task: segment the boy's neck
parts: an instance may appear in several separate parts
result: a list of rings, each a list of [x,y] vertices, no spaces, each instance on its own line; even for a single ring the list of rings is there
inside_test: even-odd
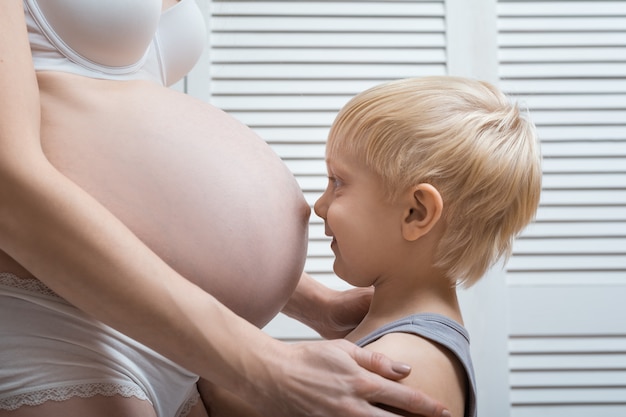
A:
[[[424,280],[419,279],[402,281],[389,279],[376,285],[374,294],[369,311],[362,321],[345,339],[355,342],[385,324],[417,313],[437,313],[463,324],[462,318],[455,288],[450,285],[448,280],[442,276]]]

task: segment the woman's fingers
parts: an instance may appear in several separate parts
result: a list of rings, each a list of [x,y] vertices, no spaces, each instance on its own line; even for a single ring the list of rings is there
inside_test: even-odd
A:
[[[353,357],[358,364],[369,371],[386,378],[380,381],[380,387],[374,390],[368,399],[370,403],[377,404],[382,404],[393,408],[420,415],[432,417],[449,417],[450,413],[445,408],[442,404],[421,392],[395,382],[407,376],[411,371],[410,366],[406,364],[392,360],[380,353],[367,350],[355,347]],[[391,415],[387,413],[380,415]]]
[[[397,361],[393,361],[386,356],[378,352],[375,352],[360,348],[356,348],[353,357],[358,364],[369,371],[377,374],[391,380],[399,380],[408,376],[411,371],[411,367],[408,365]]]

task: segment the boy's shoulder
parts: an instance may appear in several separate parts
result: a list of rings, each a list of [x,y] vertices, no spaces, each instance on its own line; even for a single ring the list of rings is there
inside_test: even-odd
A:
[[[467,390],[467,379],[465,369],[456,356],[451,351],[439,344],[418,335],[406,333],[389,333],[369,344],[364,348],[382,353],[392,359],[409,364],[412,370],[409,376],[402,381],[402,383],[426,393],[444,403],[454,416],[464,416],[465,398]]]
[[[471,415],[475,406],[474,377],[469,352],[469,340],[466,330],[459,324],[445,317],[437,315],[417,315],[386,325],[371,334],[371,340],[362,340],[359,344],[368,349],[385,354],[392,359],[409,364],[412,368],[411,374],[401,382],[407,385],[420,390],[443,402],[454,416],[464,417],[466,399],[470,401],[468,411]]]

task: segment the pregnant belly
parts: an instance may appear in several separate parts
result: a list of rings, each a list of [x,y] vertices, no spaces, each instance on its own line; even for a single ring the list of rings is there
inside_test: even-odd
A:
[[[64,107],[44,99],[42,110],[42,140],[46,154],[56,167],[92,195],[117,216],[148,246],[185,277],[215,296],[235,312],[259,326],[266,324],[282,307],[294,289],[304,265],[306,251],[309,208],[293,176],[272,149],[248,128],[223,112],[205,103],[185,95],[146,83],[131,89],[106,92],[105,98]]]

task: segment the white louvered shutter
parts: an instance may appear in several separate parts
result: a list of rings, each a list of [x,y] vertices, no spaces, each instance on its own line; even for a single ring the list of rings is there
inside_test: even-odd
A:
[[[538,127],[544,158],[543,194],[537,220],[518,241],[507,269],[510,309],[510,351],[511,417],[590,416],[626,416],[626,1],[500,1],[498,5],[498,34],[501,87],[527,104]]]

